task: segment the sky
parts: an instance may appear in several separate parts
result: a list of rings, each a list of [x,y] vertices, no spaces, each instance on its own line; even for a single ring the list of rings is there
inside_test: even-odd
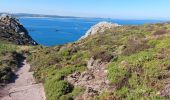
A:
[[[103,17],[107,18],[124,19],[166,19],[170,20],[170,0],[0,0],[0,12],[17,13],[25,13],[54,15],[67,16],[90,17]]]

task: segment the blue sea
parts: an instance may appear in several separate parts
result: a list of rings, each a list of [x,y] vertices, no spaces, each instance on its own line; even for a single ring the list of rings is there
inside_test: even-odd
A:
[[[20,22],[25,26],[32,38],[40,44],[45,46],[49,46],[62,45],[68,43],[77,41],[81,36],[83,36],[90,27],[98,23],[98,22],[105,21],[121,24],[119,25],[139,25],[151,23],[157,23],[162,21],[154,20],[117,20],[111,19],[93,18],[19,18]]]

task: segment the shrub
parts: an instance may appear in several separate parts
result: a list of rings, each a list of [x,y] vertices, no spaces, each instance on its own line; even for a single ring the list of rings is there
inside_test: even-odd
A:
[[[107,51],[99,51],[101,50],[94,52],[92,55],[94,59],[99,59],[104,62],[108,62],[113,58],[117,56],[115,54],[115,56],[111,53]]]
[[[149,48],[151,47],[147,44],[147,41],[142,40],[138,38],[132,38],[130,39],[129,39],[126,45],[126,47],[123,51],[122,54],[126,55],[130,55],[138,52]]]
[[[152,34],[155,35],[163,35],[167,33],[167,30],[163,29],[161,29],[156,31]]]
[[[0,83],[8,83],[10,80],[12,75],[12,71],[10,67],[5,67],[7,66],[3,67],[0,67]]]
[[[14,72],[15,71],[20,67],[20,65],[19,67],[20,63],[24,58],[21,53],[16,52],[16,49],[18,49],[18,46],[10,44],[5,43],[1,43],[0,41],[0,83],[6,83],[10,82],[10,81],[12,77],[12,75]]]
[[[61,50],[60,50],[59,54],[65,57],[70,55],[71,50],[69,49],[63,49]]]
[[[156,39],[152,39],[148,41],[148,45],[152,47],[153,49],[158,43],[159,45],[160,41]]]
[[[124,66],[119,66],[118,63],[114,62],[113,63],[109,65],[109,73],[108,77],[111,81],[112,83],[117,84],[122,84],[119,82],[122,82],[127,76],[128,78],[129,72],[129,68],[128,67],[126,68],[122,67]]]
[[[169,45],[170,41],[170,37],[165,37],[158,40],[159,42],[160,40],[159,44],[156,45],[156,48],[166,48],[170,47],[170,43]]]
[[[47,100],[59,100],[61,96],[71,92],[73,90],[73,86],[68,83],[65,81],[58,81],[54,78],[50,80],[47,80],[45,84],[45,88],[46,92]]]
[[[78,88],[74,88],[74,91],[73,89],[72,93],[67,94],[62,96],[62,97],[59,98],[62,100],[74,100],[76,97],[77,96],[82,94],[85,90],[83,88],[77,87]]]

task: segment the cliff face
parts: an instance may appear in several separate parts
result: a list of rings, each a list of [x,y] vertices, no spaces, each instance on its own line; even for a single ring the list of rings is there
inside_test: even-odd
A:
[[[27,30],[22,26],[24,25],[21,25],[17,19],[5,14],[2,14],[0,17],[0,39],[1,41],[5,41],[5,42],[7,41],[15,44],[22,45],[37,45],[37,43],[29,36]]]
[[[99,22],[99,23],[93,26],[87,31],[85,35],[80,38],[83,39],[91,35],[93,35],[97,33],[102,33],[106,30],[108,29],[112,29],[116,27],[120,26],[120,25],[107,22]]]

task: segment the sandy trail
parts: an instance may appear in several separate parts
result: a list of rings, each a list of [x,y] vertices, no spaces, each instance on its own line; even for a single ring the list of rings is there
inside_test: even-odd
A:
[[[32,72],[29,72],[30,66],[26,61],[27,60],[24,60],[22,65],[21,67],[16,74],[17,76],[16,80],[12,83],[8,84],[3,90],[0,91],[3,91],[3,97],[0,98],[0,100],[45,100],[45,97],[44,88],[42,84],[34,84],[36,83],[34,79],[33,74]]]

